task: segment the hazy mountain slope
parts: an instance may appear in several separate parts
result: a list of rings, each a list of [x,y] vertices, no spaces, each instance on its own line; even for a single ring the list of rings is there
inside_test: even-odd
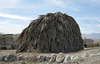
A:
[[[5,33],[0,32],[0,34],[4,34]]]
[[[85,38],[89,38],[95,40],[100,40],[100,33],[94,33],[90,34],[82,34],[82,37]]]

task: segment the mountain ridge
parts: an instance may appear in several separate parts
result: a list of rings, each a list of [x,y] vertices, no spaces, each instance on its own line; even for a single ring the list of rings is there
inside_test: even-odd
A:
[[[96,40],[99,40],[100,42],[100,33],[92,33],[90,34],[82,34],[82,38],[84,39],[85,38]]]

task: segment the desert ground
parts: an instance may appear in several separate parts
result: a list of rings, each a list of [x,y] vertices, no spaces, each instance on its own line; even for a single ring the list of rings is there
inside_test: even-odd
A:
[[[72,56],[76,56],[81,57],[85,54],[89,55],[93,55],[94,53],[94,56],[84,58],[80,58],[80,59],[73,61],[68,61],[70,62],[64,64],[68,64],[100,64],[100,55],[95,55],[98,53],[100,53],[100,47],[94,47],[92,48],[86,48],[83,50],[77,52],[67,53],[63,53],[66,55]],[[16,50],[0,50],[0,55],[2,55],[13,54],[18,56],[21,55],[25,56],[29,57],[27,56],[37,55],[37,56],[41,54],[42,55],[50,56],[49,55],[53,53],[33,53],[35,52],[29,53],[17,53],[16,55]],[[23,62],[25,61],[20,61],[8,62],[4,62],[0,61],[0,64],[63,64],[65,63],[59,63],[55,62],[51,63],[41,62],[40,63],[36,62],[25,62],[27,61]],[[57,54],[57,53],[56,52],[56,54]]]

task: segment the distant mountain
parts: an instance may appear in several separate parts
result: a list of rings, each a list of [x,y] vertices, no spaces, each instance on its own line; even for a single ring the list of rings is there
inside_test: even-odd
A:
[[[0,32],[0,34],[4,34],[5,33]]]
[[[91,34],[82,34],[83,39],[86,38],[92,39],[95,40],[99,40],[100,42],[100,33],[93,33]]]

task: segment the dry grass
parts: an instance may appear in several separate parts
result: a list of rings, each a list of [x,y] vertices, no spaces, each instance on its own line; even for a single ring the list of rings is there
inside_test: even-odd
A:
[[[99,47],[99,44],[96,44],[92,45],[88,45],[87,48],[95,47]]]

